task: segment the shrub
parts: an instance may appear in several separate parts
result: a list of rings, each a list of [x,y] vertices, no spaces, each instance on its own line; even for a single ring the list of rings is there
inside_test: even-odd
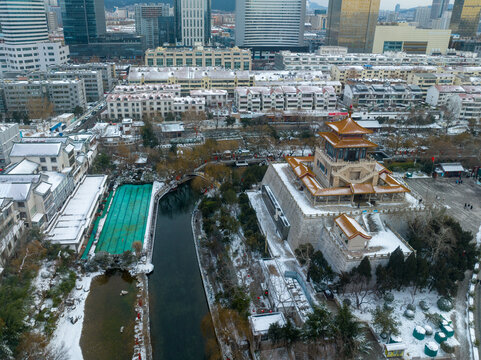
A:
[[[442,297],[438,299],[437,304],[438,308],[442,311],[448,312],[453,309],[453,305],[451,300],[445,297]]]

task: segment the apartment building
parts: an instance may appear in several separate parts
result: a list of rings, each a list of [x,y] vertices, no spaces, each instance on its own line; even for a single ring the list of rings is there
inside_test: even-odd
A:
[[[86,102],[94,102],[98,101],[102,99],[104,94],[104,89],[101,71],[89,70],[71,70],[67,71],[57,71],[44,73],[47,80],[63,80],[67,79],[74,80],[83,80],[85,90]]]
[[[479,120],[481,119],[481,94],[468,94],[456,94],[449,97],[447,101],[447,106],[453,113],[456,117],[458,119],[467,121],[472,119]]]
[[[446,105],[448,99],[454,95],[461,94],[481,94],[481,86],[459,85],[434,85],[428,89],[426,98],[426,102],[432,106],[441,107]]]
[[[19,213],[15,208],[13,200],[9,198],[4,198],[0,197],[0,274],[2,273],[7,261],[14,251],[17,245],[17,241],[21,238],[24,230],[24,222],[19,217]]]
[[[392,85],[388,83],[380,84],[370,84],[358,83],[345,86],[344,91],[343,101],[345,105],[354,107],[358,109],[390,111],[401,111],[417,105],[423,101],[423,93],[420,87],[416,85],[396,84]]]
[[[56,142],[18,143],[14,144],[10,153],[10,158],[12,162],[20,162],[25,159],[36,164],[40,165],[41,171],[49,171],[60,172],[67,171],[75,167],[75,159],[74,146],[69,143],[67,144],[61,141]]]
[[[114,86],[117,81],[117,76],[115,64],[107,62],[101,63],[94,63],[72,64],[66,64],[54,66],[49,67],[49,70],[56,71],[75,71],[82,70],[97,71],[101,72],[104,92],[110,91]]]
[[[349,79],[400,79],[407,80],[410,75],[414,73],[435,73],[439,69],[435,66],[414,66],[410,65],[396,66],[373,66],[369,65],[359,66],[341,66],[335,65],[331,67],[331,76],[332,80],[336,80],[344,83]]]
[[[366,64],[377,66],[384,65],[395,66],[408,65],[431,66],[473,66],[478,64],[480,60],[475,52],[464,52],[448,49],[445,54],[430,55],[422,54],[407,54],[403,52],[393,52],[381,54],[365,53],[345,53],[323,49],[328,47],[322,47],[315,53],[298,53],[287,51],[281,51],[276,54],[275,59],[276,69],[293,71],[300,70],[322,71],[329,72],[332,65],[355,65],[362,66]]]
[[[46,99],[54,105],[54,112],[59,113],[72,112],[77,106],[86,109],[86,98],[84,80],[42,80],[38,81],[22,80],[18,81],[14,80],[5,80],[2,85],[4,90],[6,110],[9,112],[23,112],[28,111],[28,104],[30,99],[37,98]]]
[[[228,94],[226,90],[212,89],[201,89],[199,90],[192,90],[190,93],[190,97],[195,98],[204,98],[206,107],[212,107],[210,108],[219,107],[226,107],[227,103]]]
[[[413,73],[409,74],[407,80],[409,84],[416,85],[420,87],[425,97],[429,88],[435,85],[455,85],[457,80],[455,75],[450,73],[435,73],[419,72],[417,73]]]
[[[237,88],[234,95],[234,104],[239,113],[248,112],[296,111],[306,111],[319,110],[326,111],[335,110],[337,99],[334,88],[330,87],[298,86],[299,87],[287,86],[280,86],[278,87],[257,87]]]
[[[181,92],[182,96],[189,95],[191,90],[210,89],[220,89],[228,91],[229,95],[233,94],[235,88],[239,87],[254,86],[254,75],[252,72],[241,70],[236,71],[219,68],[203,68],[181,67],[166,67],[162,68],[156,67],[134,67],[130,69],[128,80],[130,84],[177,84],[181,86]]]
[[[201,112],[205,111],[205,98],[178,97],[173,94],[166,93],[161,91],[151,91],[143,93],[135,93],[131,94],[123,93],[115,93],[109,94],[107,98],[108,116],[112,119],[120,120],[124,118],[141,119],[145,117],[151,117],[160,116],[165,117],[169,112],[178,115],[186,111],[190,111]]]
[[[4,169],[11,161],[9,155],[14,143],[20,141],[20,133],[18,124],[9,124],[5,123],[5,124],[0,123],[0,169]]]
[[[173,66],[180,67],[212,67],[212,66],[235,70],[251,70],[251,51],[247,49],[239,49],[238,47],[228,48],[205,48],[200,46],[193,48],[170,48],[158,47],[155,49],[148,49],[145,53],[145,66],[154,66],[169,67]]]
[[[117,85],[112,91],[112,93],[117,94],[135,94],[153,92],[160,93],[171,94],[178,97],[181,96],[181,86],[178,84],[146,84],[142,85],[136,84],[131,85]]]

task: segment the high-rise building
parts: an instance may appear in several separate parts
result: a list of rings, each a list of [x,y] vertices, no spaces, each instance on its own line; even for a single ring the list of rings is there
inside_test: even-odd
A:
[[[105,35],[106,31],[105,15],[104,4],[104,0],[60,0],[60,4],[62,13],[64,36],[66,44],[87,44],[100,36]]]
[[[304,32],[306,0],[236,0],[236,45],[241,47],[256,48],[280,48],[284,49],[304,47]]]
[[[441,18],[443,14],[447,11],[449,3],[449,0],[434,0],[432,1],[431,12],[431,19],[436,19]]]
[[[416,10],[415,17],[415,21],[418,25],[418,27],[425,28],[430,28],[431,24],[431,9],[427,6],[423,7],[417,7]]]
[[[45,70],[48,65],[53,65],[67,62],[69,53],[68,48],[59,43],[49,42],[46,12],[45,6],[43,0],[0,0],[0,28],[3,35],[4,42],[0,42],[0,78],[4,71]]]
[[[396,4],[395,9],[395,13],[399,13],[400,11],[400,4]]]
[[[12,0],[0,0],[0,18],[1,30],[6,44],[25,44],[43,41],[48,41],[48,31],[45,6],[43,0],[28,0],[24,1]]]
[[[348,47],[349,52],[371,52],[372,48],[375,30],[379,13],[380,0],[329,0],[328,11],[328,24],[327,33],[329,45],[342,46]]]
[[[481,0],[455,0],[452,13],[450,27],[453,33],[463,36],[475,36],[477,31],[480,19],[481,5]]]
[[[173,16],[170,16],[171,8],[168,4],[161,4],[139,4],[135,5],[135,21],[136,35],[145,35],[146,47],[151,49],[162,45],[165,43],[175,43],[174,28],[174,20]]]
[[[174,5],[175,19],[176,39],[178,44],[191,47],[197,44],[202,44],[206,45],[210,42],[211,30],[211,0],[175,0]]]

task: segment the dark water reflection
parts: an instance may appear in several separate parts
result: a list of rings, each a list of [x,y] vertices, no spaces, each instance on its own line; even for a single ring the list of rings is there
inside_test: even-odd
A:
[[[124,360],[131,360],[133,355],[134,339],[135,312],[134,307],[137,292],[134,279],[126,272],[112,272],[93,278],[90,288],[90,292],[86,301],[83,328],[80,342],[84,360],[105,360],[109,359]],[[119,296],[122,290],[129,291],[125,296]],[[122,325],[124,328],[123,333],[119,332]]]
[[[154,271],[149,277],[149,287],[151,326],[151,334],[154,360],[188,359],[199,360],[206,359],[205,350],[206,339],[202,336],[201,325],[202,318],[208,314],[208,308],[198,267],[191,226],[191,213],[198,197],[188,184],[183,186],[162,198],[159,204],[153,257]]]

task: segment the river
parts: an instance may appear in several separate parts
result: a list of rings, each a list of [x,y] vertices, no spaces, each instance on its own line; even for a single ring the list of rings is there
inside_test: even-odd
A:
[[[198,360],[207,359],[205,352],[206,339],[201,329],[202,320],[208,319],[208,308],[198,266],[192,232],[191,223],[192,210],[198,197],[194,193],[189,185],[182,185],[179,189],[164,196],[159,202],[153,257],[154,271],[149,277],[150,319],[151,325],[151,336],[154,360],[169,360],[173,359],[182,360]]]

